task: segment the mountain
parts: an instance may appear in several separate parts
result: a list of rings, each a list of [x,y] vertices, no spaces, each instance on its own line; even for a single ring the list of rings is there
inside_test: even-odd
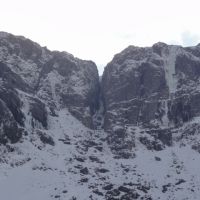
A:
[[[135,199],[152,200],[158,199],[165,200],[179,199],[198,200],[200,193],[200,155],[200,102],[200,45],[184,48],[180,46],[157,43],[150,47],[140,47],[130,46],[117,55],[113,59],[105,68],[102,78],[100,80],[95,62],[79,59],[66,52],[51,51],[28,39],[0,31],[0,175],[0,195],[3,200],[50,200],[54,199],[65,200],[131,200]]]
[[[105,129],[109,134],[110,142],[114,149],[128,149],[127,154],[131,154],[129,150],[134,150],[135,132],[133,127],[140,128],[141,133],[147,133],[147,135],[153,136],[153,144],[140,134],[139,139],[142,143],[148,143],[149,148],[155,150],[160,150],[167,146],[171,146],[174,140],[171,138],[177,136],[178,128],[182,127],[197,117],[199,117],[200,111],[200,94],[199,90],[200,82],[200,46],[183,48],[182,46],[167,45],[163,43],[156,43],[152,47],[144,48],[130,46],[126,49],[114,57],[114,59],[107,66],[103,75],[102,81],[103,95],[106,109],[105,118]]]

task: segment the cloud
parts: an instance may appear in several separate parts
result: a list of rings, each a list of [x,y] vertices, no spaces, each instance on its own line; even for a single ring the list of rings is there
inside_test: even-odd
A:
[[[181,42],[183,46],[193,46],[197,45],[200,41],[200,36],[195,34],[190,33],[192,32],[186,31],[182,33],[181,36]]]

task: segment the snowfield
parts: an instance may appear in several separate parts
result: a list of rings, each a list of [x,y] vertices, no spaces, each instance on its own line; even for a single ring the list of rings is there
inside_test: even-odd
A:
[[[130,159],[117,159],[111,152],[105,141],[106,134],[101,130],[90,130],[84,126],[65,109],[60,110],[57,117],[49,117],[50,126],[48,130],[39,129],[34,131],[31,136],[24,137],[20,143],[1,147],[0,184],[0,189],[1,199],[6,200],[33,200],[38,199],[45,200],[58,199],[62,200],[69,199],[85,200],[92,199],[109,199],[109,195],[105,196],[108,190],[103,189],[105,186],[111,184],[113,189],[123,186],[134,191],[139,195],[138,199],[149,199],[147,198],[167,200],[178,199],[198,200],[200,195],[200,158],[199,153],[191,149],[190,145],[180,146],[177,143],[161,151],[148,151],[145,146],[138,142],[135,149],[135,157]],[[41,131],[49,135],[54,141],[53,145],[43,143],[36,131]],[[121,191],[117,198],[123,197],[126,193]],[[29,128],[29,123],[25,125]]]

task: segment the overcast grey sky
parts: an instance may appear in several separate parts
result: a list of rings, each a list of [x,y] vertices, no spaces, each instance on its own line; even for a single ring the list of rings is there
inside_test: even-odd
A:
[[[99,66],[100,74],[104,66],[112,59],[113,55],[119,52],[129,45],[150,46],[154,43],[160,41],[172,44],[180,44],[186,46],[195,45],[200,42],[200,25],[199,27],[200,14],[199,10],[200,6],[200,0],[0,0],[1,9],[0,16],[0,30],[9,32],[18,35],[23,35],[52,50],[66,51],[79,58],[93,60]]]

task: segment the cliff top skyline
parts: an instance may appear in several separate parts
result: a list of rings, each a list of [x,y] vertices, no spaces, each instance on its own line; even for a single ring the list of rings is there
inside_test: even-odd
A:
[[[23,35],[31,40],[36,41],[43,46],[47,46],[51,50],[67,51],[82,59],[92,60],[96,62],[101,74],[105,65],[112,59],[113,55],[130,45],[143,46],[150,46],[159,41],[169,44],[178,44],[184,46],[193,46],[200,42],[200,29],[198,25],[198,20],[200,16],[198,9],[200,4],[197,0],[185,1],[177,0],[175,1],[171,0],[167,1],[159,0],[148,1],[144,0],[139,1],[133,0],[108,0],[110,1],[87,0],[83,1],[79,0],[64,0],[52,1],[42,0],[28,1],[22,0],[16,1],[8,0],[1,3],[2,9],[0,16],[2,20],[0,30],[12,33],[16,35]]]

